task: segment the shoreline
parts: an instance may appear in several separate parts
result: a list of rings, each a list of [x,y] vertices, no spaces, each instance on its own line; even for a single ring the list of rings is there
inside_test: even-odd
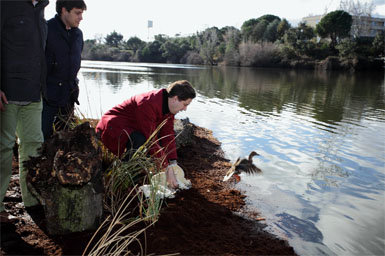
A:
[[[162,208],[159,220],[146,231],[146,242],[142,241],[146,246],[146,254],[152,254],[179,253],[185,255],[296,255],[293,248],[285,241],[263,230],[266,226],[263,221],[258,221],[258,212],[251,212],[246,209],[245,195],[232,187],[233,178],[227,182],[221,181],[231,164],[228,159],[224,159],[224,153],[218,140],[213,137],[212,131],[192,124],[193,130],[192,140],[190,144],[181,146],[178,150],[178,162],[185,172],[186,177],[192,181],[192,189],[177,192],[175,199],[168,199]],[[57,237],[48,236],[44,230],[44,212],[38,212],[33,216],[26,212],[21,202],[21,197],[18,185],[18,171],[14,169],[13,175],[5,201],[7,211],[15,216],[13,225],[1,229],[1,252],[5,254],[17,254],[22,255],[33,254],[56,255],[73,254],[77,255],[81,254],[85,244],[80,242],[93,233],[84,232]],[[12,241],[22,241],[22,243],[16,243]]]

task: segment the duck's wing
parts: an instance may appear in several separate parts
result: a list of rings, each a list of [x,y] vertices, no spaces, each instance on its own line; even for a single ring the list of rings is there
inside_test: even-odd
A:
[[[243,172],[249,174],[255,174],[260,173],[263,171],[257,167],[252,163],[249,161],[244,159],[238,164],[237,169],[241,171],[239,172]]]
[[[235,172],[235,170],[229,170],[226,174],[223,179],[223,181],[226,181],[230,179]]]
[[[230,179],[232,175],[236,172],[237,169],[236,168],[239,164],[241,161],[239,157],[232,165],[230,169],[227,172],[223,180],[224,181],[226,181]]]

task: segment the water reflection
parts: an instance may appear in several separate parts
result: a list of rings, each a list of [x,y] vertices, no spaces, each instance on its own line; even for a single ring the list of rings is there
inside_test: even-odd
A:
[[[293,232],[295,233],[301,238],[305,241],[309,241],[318,243],[322,243],[323,239],[323,235],[322,234],[317,228],[312,221],[309,221],[298,218],[295,216],[285,213],[284,213],[276,215],[282,220],[279,221],[277,225],[281,227],[283,231],[287,231],[288,237],[289,235],[290,237]]]
[[[95,70],[90,69],[92,70],[82,72],[83,77],[88,80],[88,79],[93,80],[97,80],[101,81],[106,80],[106,81],[105,85],[111,88],[112,93],[117,93],[122,87],[125,80],[129,81],[131,83],[135,84],[143,82],[146,79],[147,75],[143,74],[130,73],[126,73],[117,71],[105,72],[95,72]]]
[[[385,102],[384,97],[384,75],[363,74],[353,75],[342,73],[333,73],[321,71],[303,71],[272,69],[238,68],[229,67],[194,69],[177,69],[173,70],[156,67],[147,69],[148,73],[109,72],[104,74],[108,85],[112,88],[114,93],[119,91],[125,79],[131,84],[141,83],[145,79],[152,83],[155,88],[160,88],[176,80],[183,79],[189,79],[201,94],[209,98],[232,99],[239,102],[239,106],[257,113],[261,112],[280,113],[284,105],[289,105],[294,112],[299,115],[312,113],[312,117],[323,123],[334,124],[340,122],[343,118],[347,118],[359,120],[365,114],[375,113],[377,117],[384,119]],[[85,77],[94,76],[93,72],[84,72]]]
[[[335,123],[341,121],[345,114],[357,114],[356,118],[360,118],[363,112],[349,111],[350,108],[373,111],[379,109],[384,109],[384,89],[383,85],[384,81],[383,76],[379,75],[359,77],[340,73],[331,73],[312,71],[295,71],[264,69],[240,68],[223,68],[219,69],[208,69],[200,73],[200,76],[192,76],[191,80],[206,97],[215,97],[223,99],[228,98],[236,98],[240,105],[246,109],[262,112],[280,112],[285,105],[291,104],[292,109],[298,114],[312,110],[314,119],[327,123]]]
[[[83,62],[80,99],[82,112],[99,109],[99,115],[132,95],[156,88],[163,88],[175,80],[188,79],[199,92],[186,113],[178,114],[180,118],[188,116],[193,123],[211,129],[221,142],[227,157],[231,160],[255,150],[261,155],[256,161],[256,165],[264,171],[263,175],[256,177],[245,177],[239,186],[246,191],[249,199],[267,218],[269,224],[285,235],[300,254],[381,254],[385,249],[385,229],[383,225],[385,213],[385,96],[384,75],[375,73],[354,75],[335,72],[305,71],[269,69],[214,67],[214,68],[141,64],[137,66],[121,64],[88,62],[90,68]]]

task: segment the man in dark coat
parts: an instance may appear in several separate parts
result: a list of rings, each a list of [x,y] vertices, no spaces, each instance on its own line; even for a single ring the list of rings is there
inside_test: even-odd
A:
[[[12,154],[16,134],[18,138],[19,150],[19,160],[20,186],[25,207],[36,206],[38,202],[28,189],[26,183],[26,177],[27,171],[22,163],[31,156],[35,156],[43,140],[41,128],[41,118],[42,106],[41,97],[44,90],[46,74],[46,68],[44,51],[47,33],[47,28],[44,16],[44,9],[48,4],[48,0],[38,0],[8,1],[0,0],[1,17],[1,47],[0,117],[0,212],[1,222],[9,221],[7,214],[2,203],[12,174]]]
[[[113,153],[120,156],[127,150],[138,149],[164,121],[165,122],[159,131],[158,138],[152,145],[150,149],[150,154],[154,156],[158,161],[160,167],[166,168],[167,181],[171,187],[177,187],[177,181],[171,167],[176,164],[177,156],[175,141],[174,122],[174,117],[178,112],[186,110],[189,105],[196,95],[195,91],[189,82],[185,80],[180,80],[169,85],[167,89],[161,89],[155,90],[134,96],[113,108],[105,113],[97,125],[96,131],[105,146]]]
[[[74,103],[79,104],[78,99],[79,91],[77,75],[80,68],[81,60],[81,54],[83,47],[83,36],[82,32],[78,27],[82,18],[83,11],[86,10],[86,5],[83,0],[57,0],[56,5],[56,16],[48,21],[48,34],[46,51],[47,73],[47,90],[44,98],[42,118],[42,127],[45,141],[53,134],[53,124],[55,124],[55,129],[58,130],[67,127],[73,116],[74,107]]]

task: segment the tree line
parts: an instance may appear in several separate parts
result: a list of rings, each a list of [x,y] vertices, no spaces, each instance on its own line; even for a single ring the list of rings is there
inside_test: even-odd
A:
[[[160,34],[155,36],[153,41],[149,42],[143,41],[137,37],[131,37],[126,41],[121,33],[113,31],[102,40],[86,40],[83,52],[83,59],[94,60],[138,62],[214,65],[280,67],[292,66],[290,67],[313,65],[331,57],[337,58],[340,62],[359,59],[372,60],[384,57],[384,33],[377,34],[374,38],[352,37],[350,32],[352,27],[352,15],[342,10],[338,10],[329,13],[322,18],[314,29],[303,22],[299,23],[297,27],[292,27],[288,21],[277,16],[268,14],[254,19],[250,19],[244,22],[240,29],[231,26],[227,26],[222,28],[212,27],[190,36],[172,37]]]

